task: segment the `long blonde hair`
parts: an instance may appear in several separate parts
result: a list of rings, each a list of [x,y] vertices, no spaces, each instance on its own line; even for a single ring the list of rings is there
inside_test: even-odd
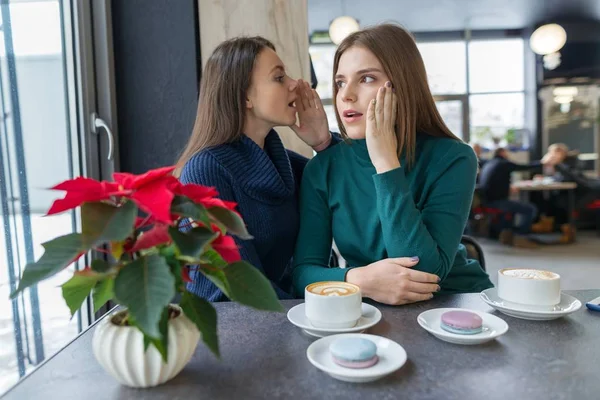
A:
[[[201,80],[197,114],[192,133],[176,164],[174,175],[179,177],[182,169],[185,164],[193,155],[206,148],[232,142],[240,138],[243,134],[243,128],[246,115],[246,100],[251,81],[252,72],[260,52],[267,47],[275,51],[274,45],[264,37],[257,36],[253,37],[239,37],[222,42],[213,52],[207,61]]]
[[[377,57],[396,91],[398,102],[396,128],[396,132],[398,140],[398,156],[405,152],[409,165],[413,164],[415,155],[416,135],[417,131],[434,136],[451,138],[460,141],[447,127],[438,111],[429,87],[424,63],[414,39],[410,33],[398,25],[390,24],[382,24],[355,32],[344,39],[337,49],[334,57],[333,76],[337,74],[340,58],[345,51],[354,46],[358,46],[368,49]],[[337,109],[337,99],[338,88],[333,78],[333,99],[337,122],[343,137],[348,137]]]

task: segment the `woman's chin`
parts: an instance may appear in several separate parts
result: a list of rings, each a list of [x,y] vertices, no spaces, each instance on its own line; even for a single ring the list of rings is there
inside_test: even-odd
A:
[[[357,129],[353,127],[355,129],[350,129],[346,128],[346,132],[347,136],[351,139],[358,140],[364,139],[366,138],[364,130]]]

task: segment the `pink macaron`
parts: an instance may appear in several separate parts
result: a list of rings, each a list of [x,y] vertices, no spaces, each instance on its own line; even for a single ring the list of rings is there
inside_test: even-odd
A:
[[[443,313],[441,317],[441,328],[446,331],[457,334],[466,335],[471,335],[481,333],[483,328],[483,322],[481,317],[476,313],[464,310],[454,310]]]

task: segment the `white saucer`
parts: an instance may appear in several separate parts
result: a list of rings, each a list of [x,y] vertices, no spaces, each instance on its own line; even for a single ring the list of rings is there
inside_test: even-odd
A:
[[[561,291],[561,296],[560,303],[549,310],[545,310],[535,309],[526,305],[521,305],[507,302],[498,297],[496,288],[490,288],[479,293],[482,300],[495,309],[507,315],[517,318],[529,320],[551,320],[563,317],[580,309],[582,305],[581,301]]]
[[[397,370],[403,366],[407,359],[407,354],[403,347],[391,340],[380,336],[365,334],[350,333],[328,336],[317,340],[308,347],[307,352],[307,357],[314,366],[336,379],[349,382],[370,382],[384,377]],[[342,367],[334,363],[329,352],[329,347],[332,342],[341,337],[358,337],[370,340],[376,344],[379,361],[374,366],[362,369],[355,369]]]
[[[503,320],[491,314],[474,310],[470,310],[457,308],[439,308],[426,311],[420,314],[417,319],[420,326],[441,340],[456,344],[469,345],[474,345],[484,343],[494,339],[502,335],[508,331],[508,324]],[[483,331],[477,334],[467,335],[456,334],[446,331],[441,328],[441,315],[446,312],[455,310],[468,311],[475,313],[481,317],[483,321]]]
[[[380,311],[375,307],[366,303],[362,303],[362,316],[354,327],[337,329],[319,328],[314,327],[306,317],[305,312],[305,303],[300,304],[295,306],[288,311],[287,316],[290,322],[296,326],[304,330],[304,332],[312,336],[319,337],[323,337],[340,333],[358,332],[362,332],[378,323],[381,319],[382,315]]]

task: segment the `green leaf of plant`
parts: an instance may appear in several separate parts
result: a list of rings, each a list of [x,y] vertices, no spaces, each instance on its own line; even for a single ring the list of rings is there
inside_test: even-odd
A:
[[[168,360],[168,308],[165,308],[162,313],[160,319],[159,324],[160,338],[156,339],[151,337],[144,333],[144,350],[146,351],[150,344],[154,345],[161,355],[164,362],[166,363]]]
[[[66,303],[70,310],[72,316],[77,312],[96,284],[101,277],[100,275],[93,273],[89,273],[81,274],[75,273],[67,282],[62,285],[62,293]]]
[[[210,219],[208,214],[205,208],[200,204],[195,203],[188,198],[184,196],[175,196],[171,204],[171,213],[184,217],[190,218],[196,221],[199,221],[203,223],[207,226],[210,226]]]
[[[239,261],[228,265],[221,270],[224,272],[231,291],[231,299],[245,305],[261,310],[282,312],[283,308],[277,297],[276,293],[268,279],[256,268],[244,261]]]
[[[114,287],[115,295],[119,302],[127,307],[129,312],[136,322],[146,334],[155,339],[161,338],[158,324],[163,310],[175,296],[175,281],[164,258],[158,255],[151,255],[142,257],[127,265],[120,271],[115,280]]]
[[[172,274],[175,279],[175,291],[185,291],[185,283],[182,276],[182,265],[174,256],[169,258],[165,258],[167,263],[168,264]]]
[[[104,260],[100,259],[97,259],[93,260],[90,266],[93,271],[100,273],[106,273],[112,266],[111,264]]]
[[[189,292],[184,292],[180,305],[180,306],[185,314],[197,327],[201,333],[202,340],[211,351],[219,358],[220,358],[219,346],[217,332],[217,313],[211,303]]]
[[[194,258],[195,259],[200,257],[205,246],[217,236],[218,234],[205,227],[197,227],[183,233],[174,227],[169,227],[169,235],[178,248],[182,256]]]
[[[114,279],[110,278],[105,278],[105,279],[97,283],[93,291],[92,295],[94,308],[94,312],[96,312],[110,300],[111,300],[115,297],[113,289],[114,287]]]
[[[132,232],[137,212],[137,207],[132,201],[128,201],[119,207],[108,204],[96,202],[85,203],[81,206],[82,226],[82,232],[84,243],[90,247],[111,241],[118,241],[125,240]]]
[[[203,265],[199,267],[199,268],[202,273],[222,291],[229,299],[233,299],[225,273],[223,269],[212,266],[207,265]]]
[[[210,264],[211,265],[219,268],[223,268],[227,266],[228,264],[222,257],[218,252],[211,248],[210,250],[206,250],[202,255],[200,259],[202,263]]]
[[[253,238],[248,232],[244,223],[241,217],[236,213],[232,211],[225,208],[217,207],[212,207],[208,209],[208,212],[212,217],[225,226],[228,232],[234,234],[242,239],[248,240]]]
[[[21,291],[55,274],[70,265],[77,256],[88,251],[90,248],[83,245],[81,233],[73,233],[64,236],[58,237],[48,242],[41,244],[44,248],[44,253],[39,260],[33,263],[27,264],[24,270],[17,289],[11,294],[11,298],[15,298]]]

